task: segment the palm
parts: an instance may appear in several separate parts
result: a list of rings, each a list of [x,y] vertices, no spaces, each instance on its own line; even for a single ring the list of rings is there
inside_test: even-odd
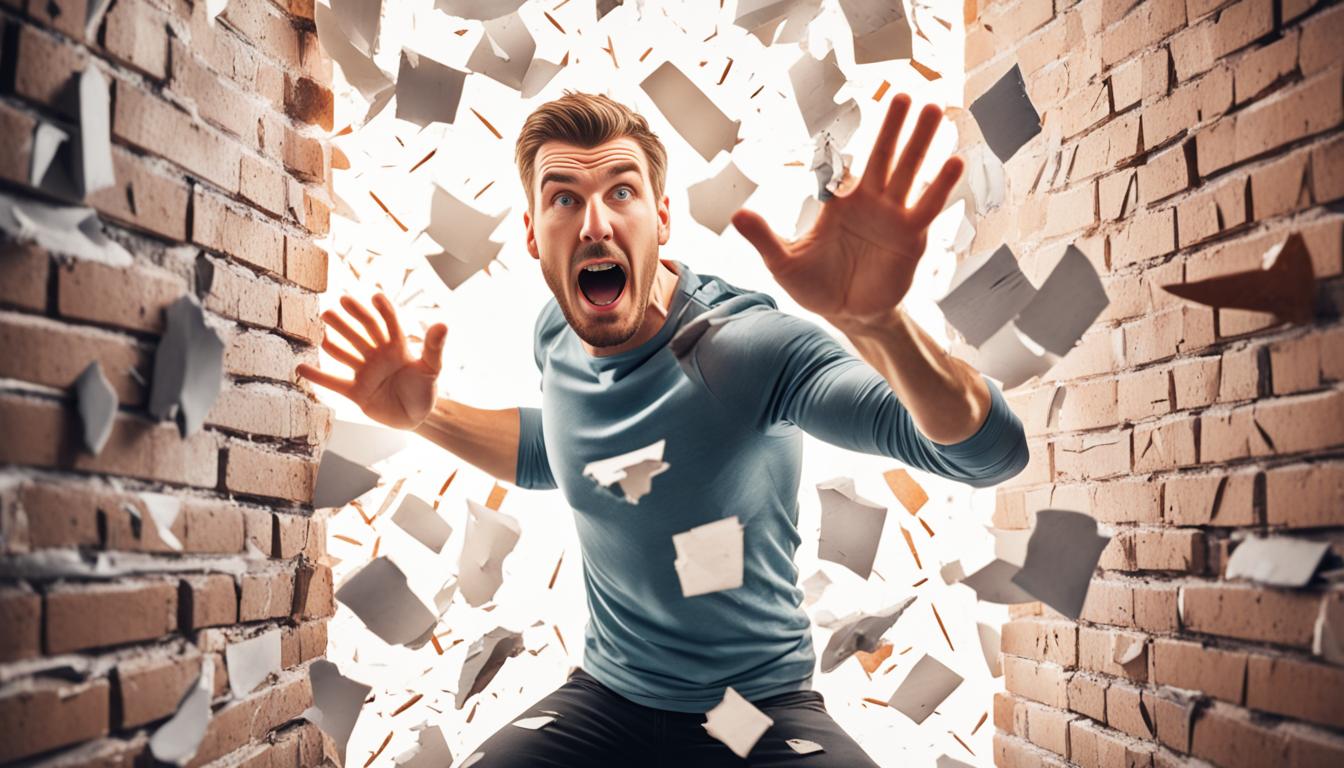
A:
[[[373,303],[386,324],[385,330],[367,309],[350,297],[342,297],[342,306],[364,327],[366,334],[359,333],[339,314],[331,310],[323,313],[323,320],[353,347],[353,352],[335,344],[330,336],[325,335],[321,347],[335,359],[353,369],[351,379],[340,379],[319,369],[304,364],[298,367],[298,374],[353,400],[371,420],[396,428],[411,429],[419,425],[431,411],[436,399],[436,381],[441,365],[442,347],[447,328],[441,324],[434,325],[426,335],[425,348],[420,358],[412,355],[389,300],[381,294],[376,294]]]
[[[908,207],[904,204],[942,113],[935,107],[925,107],[894,170],[890,170],[897,136],[910,102],[904,95],[894,98],[861,181],[847,174],[835,196],[824,203],[812,229],[794,241],[781,241],[757,214],[745,210],[735,213],[732,223],[760,252],[778,283],[803,307],[837,323],[860,322],[886,315],[906,296],[926,243],[928,226],[942,209],[961,172],[961,160],[949,159],[918,202]]]

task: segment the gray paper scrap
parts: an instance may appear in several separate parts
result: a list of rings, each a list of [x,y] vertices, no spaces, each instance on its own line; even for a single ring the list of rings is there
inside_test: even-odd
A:
[[[255,637],[228,645],[225,652],[230,688],[235,699],[243,699],[272,674],[278,674],[282,668],[281,637],[283,632],[279,629],[274,629]]]
[[[452,532],[451,526],[444,520],[428,502],[416,496],[409,494],[404,497],[392,518],[395,523],[427,548],[436,553],[440,552]]]
[[[336,665],[325,659],[319,659],[311,663],[309,670],[314,706],[304,714],[334,740],[343,765],[345,761],[346,747],[364,703],[372,687],[345,677],[339,671]]]
[[[453,290],[492,261],[502,248],[502,243],[491,240],[490,236],[510,212],[511,207],[495,215],[482,213],[436,184],[431,198],[430,221],[423,233],[444,250],[426,257],[442,281]]]
[[[155,731],[149,741],[150,750],[156,760],[182,766],[194,759],[212,716],[210,707],[214,685],[214,664],[208,656],[203,656],[201,670],[194,684],[185,693],[179,703],[175,714]]]
[[[315,2],[314,7],[314,18],[321,44],[333,61],[339,65],[347,81],[360,92],[365,100],[374,102],[383,94],[389,96],[395,92],[393,81],[371,59],[352,44],[332,10],[321,2]]]
[[[673,563],[685,598],[741,587],[744,579],[743,544],[743,527],[736,516],[730,516],[672,536],[676,557]]]
[[[502,627],[497,627],[472,643],[464,660],[460,674],[455,703],[456,709],[462,709],[466,701],[473,695],[484,690],[494,678],[507,659],[518,655],[525,649],[521,634]]]
[[[803,582],[804,596],[803,606],[807,607],[818,601],[823,595],[825,590],[833,581],[822,571],[819,570]]]
[[[1242,578],[1264,584],[1285,587],[1303,587],[1311,580],[1330,546],[1328,541],[1312,541],[1282,536],[1257,537],[1251,536],[1242,541],[1233,552],[1227,563],[1225,574],[1226,579]]]
[[[1016,327],[1043,348],[1057,355],[1066,355],[1109,304],[1109,299],[1093,265],[1084,254],[1073,245],[1069,245],[1061,259],[1014,321]]]
[[[1004,390],[1012,389],[1037,376],[1044,374],[1060,361],[1060,357],[1036,345],[1019,330],[1015,322],[1011,321],[1000,328],[969,357],[976,369],[1000,382]]]
[[[1006,162],[1028,141],[1041,132],[1040,118],[1028,95],[1019,64],[1015,64],[994,85],[971,104],[970,109],[987,143],[1001,161]]]
[[[403,49],[395,87],[397,100],[396,117],[413,123],[423,128],[435,122],[452,124],[455,120],[465,79],[469,73],[435,61],[426,56]]]
[[[183,545],[177,537],[171,530],[180,514],[182,500],[177,497],[165,494],[150,492],[142,492],[137,495],[144,505],[146,510],[160,540],[172,549],[179,552],[183,550]]]
[[[560,71],[560,65],[535,58],[536,42],[521,17],[514,13],[484,22],[484,34],[465,65],[467,69],[495,80],[520,92],[523,98],[530,98],[542,89]]]
[[[887,508],[857,495],[852,478],[836,478],[817,484],[822,516],[818,553],[819,558],[846,566],[861,578],[867,579],[871,573],[887,514]]]
[[[839,147],[845,146],[859,125],[860,117],[857,102],[852,99],[836,104],[834,97],[846,82],[846,76],[836,63],[835,51],[831,50],[824,59],[818,60],[805,52],[789,69],[789,75],[799,109],[809,135],[814,137],[824,131],[830,135],[834,144]]]
[[[1109,535],[1098,535],[1096,520],[1086,514],[1065,510],[1046,509],[1038,511],[1023,566],[1012,578],[1012,582],[1046,604],[1075,621],[1079,617],[1099,558],[1110,539]]]
[[[841,8],[849,24],[853,40],[854,59],[856,64],[864,64],[895,59],[909,59],[912,55],[912,32],[901,3],[888,0],[838,0]]]
[[[728,746],[738,756],[745,759],[763,734],[764,734],[775,721],[758,709],[731,687],[727,687],[722,701],[706,713],[707,721],[701,725],[711,736]]]
[[[823,747],[815,742],[803,739],[787,739],[786,742],[797,754],[809,754],[824,751]]]
[[[651,492],[652,478],[670,469],[670,465],[662,460],[666,441],[660,440],[650,445],[613,457],[588,463],[581,474],[594,480],[598,486],[631,504],[637,504],[639,499]]]
[[[1025,562],[1028,544],[1032,533],[1031,529],[1000,529],[992,527],[985,527],[995,540],[995,557],[1020,567]]]
[[[973,589],[980,601],[998,604],[1015,604],[1033,602],[1037,599],[1013,582],[1013,578],[1021,567],[1003,560],[997,559],[963,579],[960,583]]]
[[[1016,258],[1006,244],[964,266],[965,277],[937,302],[947,321],[958,330],[970,345],[978,347],[1014,318],[1035,296],[1036,290],[1021,271]]]
[[[1001,638],[999,630],[989,625],[982,623],[977,623],[977,629],[982,651],[987,665],[993,677],[999,677],[1003,675],[1000,655],[1001,643]]]
[[[313,507],[318,508],[342,507],[375,487],[380,478],[379,474],[336,453],[328,448],[323,454],[318,468],[313,501]]]
[[[435,9],[458,18],[483,21],[489,21],[514,12],[524,4],[527,0],[435,0]]]
[[[973,768],[975,767],[944,754],[939,756],[936,761],[935,768]]]
[[[75,382],[75,391],[81,423],[82,442],[85,450],[94,455],[99,454],[109,439],[118,409],[118,398],[104,374],[99,361],[95,360],[87,366]]]
[[[92,208],[49,205],[38,200],[29,198],[19,199],[0,193],[0,229],[21,241],[34,241],[53,254],[63,254],[114,266],[126,266],[133,262],[129,252],[117,242],[107,237],[102,228],[102,222]]]
[[[420,637],[437,623],[437,616],[409,589],[405,573],[385,555],[375,559],[350,576],[336,592],[335,599],[351,609],[367,628],[390,645],[404,645],[415,648],[428,641],[427,637],[421,642]]]
[[[855,619],[848,621],[834,631],[822,655],[821,671],[827,674],[856,652],[861,650],[870,653],[875,652],[880,645],[882,635],[892,627],[908,607],[915,602],[916,597],[912,596],[880,611],[862,615]]]
[[[949,585],[961,581],[966,575],[963,567],[959,560],[955,560],[941,566],[939,571],[940,577],[944,583]]]
[[[148,407],[150,414],[159,419],[176,418],[183,438],[200,430],[209,411],[222,389],[224,343],[217,332],[206,324],[201,306],[193,295],[186,293],[165,310],[165,331],[156,350]]]
[[[394,764],[403,768],[448,768],[454,761],[451,751],[441,728],[423,723],[411,729],[419,738],[415,746],[395,758]]]
[[[459,768],[471,768],[484,758],[484,753],[480,752],[476,752],[469,756],[462,764]]]
[[[744,175],[740,169],[731,161],[717,175],[691,185],[687,190],[690,213],[695,220],[716,234],[722,234],[730,222],[730,217],[745,204],[757,187],[756,183]]]
[[[729,120],[708,97],[673,63],[665,61],[641,82],[641,86],[676,131],[707,161],[712,161],[719,151],[730,151],[738,141],[740,121]]]
[[[78,198],[78,182],[75,177],[73,145],[67,132],[54,124],[40,121],[34,129],[31,141],[32,146],[29,165],[29,184],[59,197]]]
[[[362,53],[370,56],[378,52],[378,37],[380,28],[383,0],[330,0],[332,11],[351,44]]]
[[[596,19],[600,20],[617,7],[622,4],[623,0],[596,0],[595,10],[596,14]]]
[[[503,580],[502,569],[504,559],[512,552],[521,535],[520,525],[516,519],[504,513],[488,508],[468,499],[468,518],[459,565],[459,591],[471,606],[478,607],[493,598]]]
[[[811,22],[821,11],[821,0],[739,0],[734,24],[747,30],[764,45],[800,43],[803,39]]]
[[[962,677],[929,655],[925,655],[916,664],[891,697],[888,704],[910,718],[917,724],[922,723],[963,681]]]
[[[369,466],[392,456],[405,449],[409,442],[405,431],[337,419],[334,423],[331,435],[326,445],[326,449],[360,465]]]
[[[80,191],[82,197],[115,184],[110,133],[110,94],[107,80],[97,67],[88,64],[80,75],[79,86],[80,116]]]

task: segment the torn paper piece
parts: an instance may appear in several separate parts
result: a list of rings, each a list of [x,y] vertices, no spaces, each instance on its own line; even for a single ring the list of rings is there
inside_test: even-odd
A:
[[[489,21],[514,12],[524,4],[527,0],[435,0],[435,9],[459,18],[482,21]]]
[[[1028,141],[1041,132],[1040,117],[1028,95],[1019,64],[1015,65],[994,84],[971,104],[970,109],[987,143],[996,156],[1005,163]]]
[[[186,293],[165,310],[165,330],[155,354],[153,375],[147,408],[151,415],[160,420],[174,418],[178,421],[181,437],[186,437],[200,430],[209,411],[217,399],[222,388],[224,342],[216,331],[206,324],[203,310],[195,296]]]
[[[883,477],[893,494],[907,511],[912,515],[916,515],[929,498],[926,491],[922,487],[905,469],[899,468],[883,472]]]
[[[692,184],[687,190],[690,213],[695,220],[716,234],[722,234],[727,227],[732,214],[742,207],[757,187],[756,183],[744,175],[732,160],[714,177]]]
[[[839,0],[840,6],[848,22],[852,34],[854,60],[857,65],[897,59],[909,59],[912,55],[912,31],[901,3],[888,0]]]
[[[390,457],[405,449],[409,441],[404,431],[337,419],[334,423],[331,435],[326,444],[326,449],[360,465],[370,466]]]
[[[712,161],[719,151],[730,151],[738,141],[740,122],[728,119],[709,98],[683,73],[674,64],[666,61],[641,82],[641,86],[679,135],[707,161]]]
[[[798,754],[809,754],[824,751],[823,747],[815,742],[803,739],[787,739],[786,744]]]
[[[676,557],[674,565],[685,598],[741,587],[744,579],[743,542],[743,526],[735,515],[676,534],[672,536]]]
[[[1147,648],[1147,644],[1142,638],[1122,633],[1116,633],[1111,636],[1112,640],[1112,660],[1123,668],[1133,664],[1135,670],[1142,670],[1146,668],[1145,652]]]
[[[973,768],[975,767],[944,754],[939,756],[936,761],[935,768]]]
[[[399,526],[423,545],[435,553],[439,553],[452,533],[451,527],[428,502],[416,496],[407,494],[391,519]]]
[[[1323,558],[1330,548],[1329,542],[1307,540],[1282,536],[1257,537],[1252,535],[1240,543],[1233,551],[1227,563],[1225,574],[1226,580],[1242,578],[1268,585],[1287,587],[1303,587],[1311,580]]]
[[[469,73],[438,62],[426,56],[403,48],[395,88],[397,103],[396,118],[414,123],[422,128],[437,122],[451,124],[455,121],[465,79]]]
[[[917,724],[922,723],[963,681],[962,677],[929,655],[924,655],[905,678],[889,700],[888,705],[908,716]]]
[[[79,175],[81,198],[115,183],[110,136],[110,94],[107,80],[97,67],[88,64],[80,76],[79,85],[80,121],[79,154],[80,158]]]
[[[383,0],[330,0],[332,10],[340,27],[351,44],[363,54],[371,56],[378,52],[378,36],[380,31]]]
[[[81,425],[82,444],[85,450],[94,455],[99,455],[110,436],[118,408],[117,396],[103,372],[100,362],[96,360],[87,366],[75,382],[74,388]]]
[[[853,159],[852,155],[841,152],[839,146],[828,131],[822,131],[814,138],[815,148],[810,168],[817,177],[818,189],[817,200],[824,202],[839,194],[841,185],[852,183],[852,179],[847,181],[846,177],[852,164]]]
[[[183,544],[172,531],[181,510],[181,498],[165,494],[152,492],[142,492],[138,495],[144,506],[160,540],[173,550],[179,552],[183,550]]]
[[[455,705],[460,710],[471,696],[484,690],[494,678],[507,659],[519,655],[524,649],[522,634],[501,627],[497,627],[472,643],[465,658],[460,673]]]
[[[522,728],[532,730],[538,730],[556,720],[555,716],[549,715],[542,715],[533,717],[523,718],[512,722],[512,725]]]
[[[666,441],[660,440],[650,445],[615,457],[587,463],[581,474],[594,480],[599,486],[631,504],[637,504],[639,499],[651,492],[652,478],[668,470],[671,466],[662,460]],[[619,485],[619,492],[613,486]]]
[[[1344,664],[1344,602],[1332,595],[1328,595],[1322,602],[1314,627],[1312,653],[1335,665]]]
[[[272,674],[278,674],[281,669],[281,629],[274,629],[255,637],[228,645],[225,652],[229,685],[235,699],[241,699],[247,696]]]
[[[1003,203],[1006,191],[1006,172],[1002,162],[985,146],[977,144],[965,150],[961,155],[964,162],[964,171],[952,193],[945,208],[960,200],[965,201],[964,213],[969,216],[973,212],[982,216]]]
[[[1060,356],[1066,355],[1109,304],[1109,300],[1095,268],[1086,256],[1073,245],[1069,245],[1061,259],[1014,321],[1019,330],[1046,350]]]
[[[416,745],[396,757],[393,763],[401,768],[446,768],[452,764],[454,759],[441,727],[431,726],[426,722],[412,728],[412,732],[417,734],[418,740]]]
[[[1012,389],[1048,371],[1059,362],[1060,357],[1040,347],[1022,333],[1014,322],[1009,322],[1000,328],[987,340],[969,355],[969,360],[977,370],[1000,382],[1003,390]]]
[[[317,472],[313,502],[314,508],[342,507],[375,487],[380,478],[379,474],[329,449],[323,453]]]
[[[482,213],[439,186],[435,184],[430,205],[430,222],[423,233],[442,249],[441,253],[425,256],[443,282],[453,290],[489,264],[497,255],[502,247],[502,243],[491,240],[490,236],[507,216],[511,208],[494,215]]]
[[[989,625],[982,623],[976,623],[981,647],[987,666],[993,677],[999,677],[1003,675],[1000,655],[1001,643],[1001,638],[999,630]]]
[[[1315,279],[1311,258],[1301,233],[1294,233],[1272,247],[1263,255],[1261,268],[1212,277],[1203,280],[1160,286],[1174,295],[1218,309],[1236,309],[1272,313],[1281,321],[1302,324],[1311,322],[1315,315]]]
[[[997,558],[977,571],[962,579],[960,583],[973,589],[980,601],[998,604],[1015,604],[1033,602],[1037,599],[1013,582],[1013,578],[1021,567]]]
[[[754,706],[731,687],[727,687],[722,701],[706,713],[707,720],[702,725],[709,735],[728,746],[738,756],[745,759],[763,734],[767,731],[774,721]]]
[[[979,347],[1016,316],[1035,296],[1036,290],[1021,271],[1016,258],[1006,244],[978,258],[971,264],[965,265],[965,278],[957,284],[937,303],[948,322],[956,328],[970,345]]]
[[[803,39],[810,23],[821,12],[821,0],[740,0],[736,8],[735,25],[747,30],[764,45],[798,43]]]
[[[462,595],[472,607],[478,607],[493,598],[503,580],[502,569],[504,559],[512,552],[520,537],[521,531],[517,520],[505,513],[490,509],[468,499],[468,520],[459,562],[458,586]]]
[[[1100,554],[1112,537],[1098,534],[1096,520],[1086,514],[1065,510],[1045,509],[1037,512],[1024,564],[1012,578],[1013,583],[1030,593],[1033,597],[1072,619],[1078,619]]]
[[[346,746],[368,695],[372,687],[345,677],[339,671],[335,664],[325,659],[317,659],[309,666],[309,672],[314,706],[303,714],[318,726],[334,741],[343,766],[345,762]]]
[[[819,558],[845,566],[862,578],[867,579],[871,572],[887,514],[887,508],[857,495],[852,478],[836,478],[817,484],[822,516],[818,552]]]
[[[80,198],[75,168],[75,152],[69,133],[53,124],[39,121],[33,132],[31,140],[31,152],[29,164],[29,184],[59,197],[74,199]]]
[[[54,206],[29,198],[19,199],[0,193],[0,229],[9,234],[19,241],[33,241],[51,253],[67,255],[114,266],[129,266],[132,260],[129,252],[117,242],[107,237],[102,228],[102,223],[94,209],[86,207]]]
[[[622,4],[623,0],[596,0],[595,8],[596,18],[599,21],[617,7]]]
[[[214,665],[210,656],[203,656],[200,672],[195,682],[183,695],[173,716],[156,730],[149,740],[150,751],[156,759],[162,762],[183,766],[193,759],[198,750],[212,716],[210,707],[214,686]]]
[[[915,602],[916,596],[911,596],[878,612],[864,614],[855,619],[848,621],[836,629],[830,638],[821,658],[821,672],[827,673],[833,670],[857,651],[875,652],[880,644],[881,636],[892,627],[910,605]]]
[[[950,585],[961,581],[967,576],[959,559],[941,566],[939,570],[940,577],[944,583]]]
[[[437,616],[410,590],[405,573],[385,555],[373,560],[349,577],[335,593],[336,600],[352,610],[371,632],[390,645],[405,645],[416,649],[429,640],[426,636],[422,642],[422,636],[437,623]]]
[[[389,98],[395,91],[393,82],[374,62],[368,55],[362,52],[351,43],[333,11],[320,1],[313,5],[315,24],[322,47],[340,68],[347,82],[359,91],[366,101],[375,102],[385,95]]]
[[[804,596],[803,606],[807,607],[817,602],[822,596],[825,590],[833,581],[822,571],[819,570],[803,582]]]
[[[484,22],[484,34],[465,65],[468,70],[486,76],[520,92],[523,98],[530,98],[546,86],[560,69],[560,65],[535,58],[536,42],[521,17],[514,13]]]
[[[836,63],[835,53],[832,49],[825,58],[818,60],[805,52],[789,69],[789,75],[797,103],[809,136],[814,137],[823,132],[828,133],[836,147],[844,147],[859,125],[860,117],[857,103],[852,99],[837,104],[834,100],[835,95],[846,82],[846,76]]]
[[[1025,562],[1028,544],[1032,533],[1031,529],[1002,529],[991,527],[985,527],[995,540],[995,557],[1020,567]]]

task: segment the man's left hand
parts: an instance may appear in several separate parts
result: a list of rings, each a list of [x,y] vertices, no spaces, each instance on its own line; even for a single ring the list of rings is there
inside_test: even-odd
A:
[[[811,230],[794,241],[782,241],[758,214],[742,208],[730,219],[737,229],[760,253],[777,281],[800,305],[842,328],[878,324],[890,317],[909,290],[919,258],[924,253],[929,225],[942,210],[962,171],[962,161],[955,156],[947,160],[919,200],[907,208],[906,199],[943,114],[935,104],[922,109],[911,136],[893,171],[891,167],[900,130],[912,103],[908,94],[898,94],[892,100],[862,178],[855,184],[847,169],[836,194],[824,204]]]

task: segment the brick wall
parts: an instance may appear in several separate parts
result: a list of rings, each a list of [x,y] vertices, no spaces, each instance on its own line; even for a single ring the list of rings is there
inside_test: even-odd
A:
[[[1029,528],[1034,510],[1051,507],[1087,510],[1115,536],[1102,557],[1080,620],[1074,623],[1037,604],[1015,607],[1001,639],[1007,690],[994,699],[996,765],[1167,766],[1198,759],[1219,766],[1344,765],[1344,670],[1312,655],[1312,632],[1323,603],[1344,599],[1339,589],[1280,589],[1221,578],[1229,554],[1246,534],[1263,531],[1339,542],[1344,519],[1344,327],[1340,323],[1344,118],[1344,4],[1306,0],[1024,0],[982,3],[967,31],[967,104],[1019,62],[1044,131],[1007,163],[1008,200],[978,220],[973,254],[1009,242],[1037,284],[1067,242],[1077,243],[1100,271],[1112,303],[1068,357],[1040,382],[1031,382],[1009,396],[1027,428],[1033,456],[1030,468],[996,493],[995,525]],[[1266,249],[1292,232],[1302,232],[1311,251],[1321,297],[1310,325],[1280,325],[1267,316],[1182,302],[1157,286],[1255,267]],[[981,140],[972,119],[958,117],[963,147]],[[1133,662],[1116,663],[1131,642],[1144,644]],[[1060,386],[1065,400],[1052,420],[1050,404]]]
[[[28,185],[34,128],[43,122],[79,127],[67,98],[73,79],[88,66],[100,69],[111,86],[110,127],[116,183],[83,200],[98,212],[107,234],[132,254],[131,266],[115,267],[12,238],[0,241],[0,640],[0,762],[67,766],[151,764],[148,739],[174,712],[207,660],[215,664],[213,716],[192,764],[311,766],[322,761],[321,736],[300,714],[312,703],[306,663],[325,652],[327,620],[334,611],[323,520],[314,518],[310,504],[318,445],[330,431],[331,415],[292,374],[298,361],[314,362],[321,332],[317,295],[326,285],[327,253],[313,242],[327,233],[330,202],[331,61],[319,53],[310,0],[236,0],[211,24],[204,0],[115,0],[91,29],[85,0],[0,0],[0,193],[51,200]],[[183,438],[174,423],[150,421],[145,406],[166,305],[194,292],[225,343],[223,389],[200,431]],[[110,438],[98,456],[81,451],[71,383],[93,360],[99,360],[121,404]],[[232,643],[279,630],[282,670],[245,696],[231,695],[226,650]],[[181,510],[171,530],[182,546],[176,552],[150,523],[141,494],[147,491],[177,496]]]

